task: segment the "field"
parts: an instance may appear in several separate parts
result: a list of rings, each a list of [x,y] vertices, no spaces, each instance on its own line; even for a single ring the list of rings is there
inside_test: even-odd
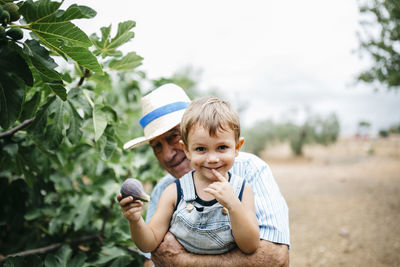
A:
[[[291,266],[297,267],[310,266],[400,266],[400,137],[391,136],[390,138],[372,140],[351,138],[339,140],[336,144],[328,147],[316,146],[306,148],[304,156],[299,158],[292,157],[288,147],[283,145],[270,148],[262,154],[262,158],[268,162],[287,202],[290,210],[290,223],[291,239],[290,260]]]

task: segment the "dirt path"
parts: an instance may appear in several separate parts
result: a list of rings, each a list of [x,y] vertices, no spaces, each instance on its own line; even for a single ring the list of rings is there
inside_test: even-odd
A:
[[[270,165],[283,194],[287,200],[290,211],[291,246],[290,257],[291,266],[297,267],[310,266],[400,266],[400,138],[392,138],[378,141],[343,140],[328,149],[319,147],[315,147],[306,151],[305,158],[297,159],[290,158],[288,149],[282,147],[269,150],[262,156]]]

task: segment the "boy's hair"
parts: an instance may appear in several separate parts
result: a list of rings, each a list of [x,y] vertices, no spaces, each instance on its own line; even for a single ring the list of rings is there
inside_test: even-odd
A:
[[[181,137],[185,145],[188,146],[188,135],[191,129],[197,124],[209,130],[210,136],[215,136],[218,130],[228,131],[230,130],[234,131],[235,141],[238,142],[240,135],[240,121],[237,113],[228,102],[213,96],[207,96],[194,100],[187,108],[182,118],[180,126],[181,130]]]

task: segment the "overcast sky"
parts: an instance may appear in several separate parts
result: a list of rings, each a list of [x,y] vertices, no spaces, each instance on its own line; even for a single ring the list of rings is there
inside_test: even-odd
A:
[[[201,71],[199,88],[206,90],[216,88],[234,103],[246,103],[247,108],[242,115],[242,123],[248,126],[258,120],[269,118],[277,120],[293,109],[303,110],[307,106],[312,112],[324,115],[334,112],[339,116],[343,135],[355,133],[358,122],[362,120],[371,122],[374,131],[400,122],[400,93],[382,91],[377,93],[365,85],[354,83],[356,74],[368,65],[366,60],[362,61],[354,51],[359,47],[356,32],[358,28],[359,14],[356,0],[308,0],[302,1],[290,0],[251,0],[247,1],[227,0],[204,0],[200,1],[186,0],[118,0],[108,1],[66,0],[62,6],[65,10],[72,3],[89,6],[99,13],[94,19],[75,21],[88,34],[96,32],[100,35],[99,27],[112,24],[114,33],[119,22],[130,20],[136,21],[135,38],[124,46],[124,51],[134,51],[145,58],[141,67],[151,78],[167,77],[186,66],[190,66]]]

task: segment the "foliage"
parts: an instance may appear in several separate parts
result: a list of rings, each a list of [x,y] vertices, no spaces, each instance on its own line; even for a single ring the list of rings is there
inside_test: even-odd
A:
[[[362,30],[359,34],[360,45],[360,49],[371,57],[373,61],[373,66],[359,74],[358,80],[373,84],[377,89],[381,86],[385,87],[390,90],[398,90],[400,86],[400,1],[396,0],[365,0],[360,3],[360,11],[363,16],[363,20],[361,22]]]
[[[283,122],[277,123],[271,120],[267,120],[255,123],[253,127],[251,127],[244,132],[245,141],[244,146],[244,150],[254,153],[259,155],[266,147],[277,142],[289,142],[292,151],[294,155],[302,155],[304,145],[315,143],[326,145],[336,142],[340,129],[338,120],[335,114],[331,114],[325,118],[317,115],[309,114],[305,121],[302,123],[296,123],[289,119]]]
[[[400,123],[396,124],[395,124],[391,126],[386,129],[380,129],[379,132],[379,136],[383,137],[387,137],[391,134],[398,134],[396,135],[400,134]]]
[[[92,19],[97,13],[91,8],[74,4],[65,9],[61,8],[62,3],[47,0],[17,2],[20,17],[16,22],[2,21],[4,30],[22,29],[25,37],[19,40],[8,35],[0,35],[0,199],[2,207],[0,211],[0,257],[25,251],[25,257],[11,257],[0,259],[0,263],[6,259],[6,266],[136,266],[142,259],[136,252],[129,234],[128,223],[121,213],[115,199],[124,178],[131,177],[154,183],[163,173],[150,149],[146,146],[131,153],[122,150],[123,143],[135,136],[142,135],[141,130],[136,127],[140,112],[141,82],[146,76],[134,69],[141,64],[142,58],[134,52],[123,54],[118,48],[134,37],[135,21],[120,22],[116,33],[112,35],[111,26],[100,28],[100,37],[96,34],[89,36],[72,23],[74,19]],[[67,62],[65,69],[58,66],[61,61]],[[2,5],[10,1],[0,0]]]

